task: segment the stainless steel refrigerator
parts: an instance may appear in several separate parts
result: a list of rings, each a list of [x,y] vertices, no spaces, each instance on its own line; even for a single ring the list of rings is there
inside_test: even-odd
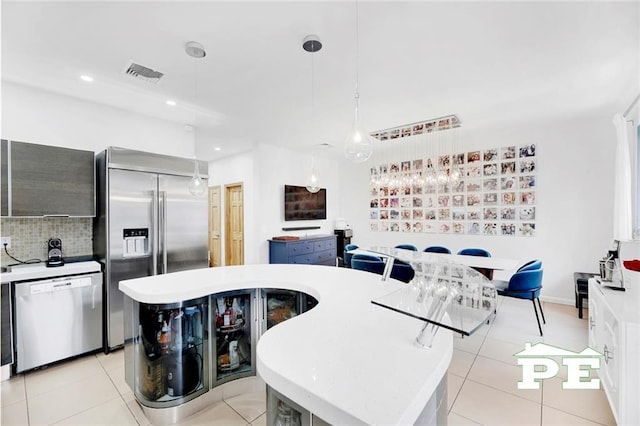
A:
[[[104,305],[103,338],[105,352],[124,344],[124,321],[123,294],[118,288],[118,283],[122,280],[192,269],[209,267],[207,195],[195,196],[190,193],[188,187],[194,172],[194,160],[142,152],[114,147],[110,147],[96,156],[97,214],[94,224],[93,235],[94,253],[104,265]],[[207,187],[207,164],[199,161],[199,171]]]

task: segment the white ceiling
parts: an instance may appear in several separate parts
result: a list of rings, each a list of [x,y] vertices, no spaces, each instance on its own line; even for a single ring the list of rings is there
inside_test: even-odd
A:
[[[352,119],[356,64],[356,2],[186,1],[121,1],[23,2],[2,0],[2,78],[196,127],[200,152],[210,159],[239,152],[259,142],[306,150],[315,144],[325,142],[340,145]],[[529,121],[588,114],[613,114],[628,104],[637,93],[629,93],[629,87],[638,87],[640,2],[405,2],[359,1],[359,73],[362,117],[366,127],[372,131],[456,113],[466,127],[500,120]],[[157,85],[128,77],[122,72],[129,59],[166,74]],[[300,48],[304,36],[317,33],[325,47],[314,55],[315,120],[311,120],[311,55]],[[192,39],[205,45],[207,57],[198,61],[186,55],[183,46]],[[78,80],[82,73],[95,77],[91,85]],[[169,97],[179,104],[173,108],[164,103]],[[221,153],[213,153],[213,146],[223,147]]]

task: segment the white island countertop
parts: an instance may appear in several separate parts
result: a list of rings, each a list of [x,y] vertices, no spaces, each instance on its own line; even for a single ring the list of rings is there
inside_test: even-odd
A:
[[[260,337],[257,348],[257,372],[268,385],[331,424],[413,424],[446,374],[452,357],[453,341],[451,331],[440,329],[430,349],[419,348],[413,343],[425,323],[418,320],[372,304],[372,300],[407,285],[394,280],[382,283],[378,275],[349,269],[324,266],[279,264],[275,265],[250,265],[200,269],[120,282],[120,290],[136,301],[154,304],[171,303],[236,289],[279,288],[304,292],[318,299],[318,305],[309,311],[271,328]]]

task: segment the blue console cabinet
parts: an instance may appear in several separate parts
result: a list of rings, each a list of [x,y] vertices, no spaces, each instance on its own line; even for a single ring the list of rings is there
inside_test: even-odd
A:
[[[337,244],[335,235],[318,235],[301,238],[298,240],[269,240],[269,262],[272,264],[278,263],[283,264],[314,264],[321,265],[336,266],[336,250]]]

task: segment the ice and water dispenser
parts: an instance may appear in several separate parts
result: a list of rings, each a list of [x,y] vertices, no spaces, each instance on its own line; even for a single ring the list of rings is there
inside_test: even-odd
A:
[[[149,254],[149,228],[128,228],[123,230],[123,257],[130,257],[143,256]]]

